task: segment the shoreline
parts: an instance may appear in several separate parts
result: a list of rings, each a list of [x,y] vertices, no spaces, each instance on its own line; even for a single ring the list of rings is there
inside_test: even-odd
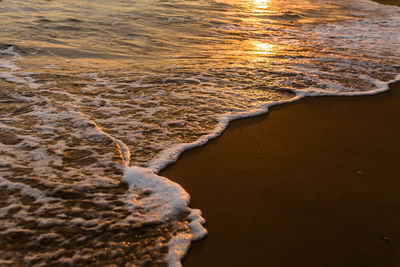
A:
[[[159,3],[139,3],[133,6],[117,0],[111,9],[107,3],[68,4],[58,3],[46,5],[46,13],[41,8],[41,3],[9,3],[9,8],[1,11],[13,27],[3,26],[4,42],[0,44],[0,86],[4,89],[0,96],[0,114],[4,120],[0,125],[0,168],[5,172],[0,179],[2,194],[0,198],[0,265],[89,265],[192,266],[400,266],[400,202],[397,198],[400,194],[400,123],[400,73],[391,82],[382,82],[400,71],[396,32],[400,25],[400,7],[383,6],[369,0],[352,0],[348,3],[317,2],[291,3],[285,0],[233,3],[228,1]],[[375,0],[391,5],[400,0]]]
[[[400,90],[400,80],[390,84],[387,91],[372,95],[350,97],[349,104],[344,103],[349,96],[327,96],[307,97],[297,102],[291,102],[271,107],[267,114],[231,121],[224,132],[216,140],[212,139],[205,145],[182,153],[178,162],[161,170],[160,174],[182,185],[192,197],[191,205],[202,210],[206,219],[214,221],[205,223],[211,236],[202,241],[193,243],[187,256],[183,259],[184,266],[241,266],[245,265],[282,266],[311,266],[315,264],[325,266],[389,266],[400,265],[399,248],[400,232],[394,223],[384,221],[384,215],[390,214],[395,218],[400,219],[396,212],[400,210],[400,206],[396,201],[396,197],[400,192],[400,185],[396,178],[400,173],[400,168],[393,167],[397,164],[396,155],[400,155],[400,148],[398,144],[400,126],[395,128],[396,120],[396,114],[400,116],[400,109],[395,106],[400,100],[400,92],[392,92]],[[220,160],[215,161],[218,156],[226,159],[222,161],[220,170],[230,165],[237,168],[245,174],[250,172],[252,178],[258,182],[262,179],[254,177],[264,173],[253,166],[265,158],[252,159],[251,151],[260,154],[260,148],[254,140],[249,141],[250,137],[256,131],[260,135],[257,125],[263,124],[265,132],[266,124],[273,128],[281,124],[275,120],[275,125],[271,125],[271,111],[288,109],[285,119],[289,118],[293,120],[297,116],[289,109],[297,109],[306,111],[307,105],[321,106],[326,109],[324,101],[329,103],[328,111],[336,111],[344,116],[344,121],[340,122],[333,114],[328,114],[328,119],[323,126],[328,126],[329,122],[336,121],[335,125],[354,123],[361,123],[350,114],[355,111],[360,119],[360,111],[351,104],[364,105],[363,110],[367,109],[368,102],[373,102],[378,114],[371,119],[363,120],[362,128],[352,127],[353,131],[358,133],[358,140],[351,139],[346,142],[351,145],[346,148],[352,155],[350,162],[356,162],[358,148],[365,146],[365,142],[356,142],[369,135],[365,131],[360,135],[362,129],[374,129],[374,122],[381,122],[386,119],[386,127],[392,122],[395,129],[391,132],[393,139],[381,146],[372,146],[373,150],[392,152],[391,159],[388,163],[385,157],[379,158],[379,154],[372,158],[377,160],[380,168],[386,176],[384,181],[379,181],[379,172],[364,174],[364,170],[352,170],[351,180],[337,179],[336,187],[352,186],[356,185],[361,187],[345,187],[352,204],[348,207],[333,204],[333,200],[345,203],[346,199],[338,193],[332,197],[328,194],[319,209],[326,205],[324,210],[310,214],[321,218],[314,218],[299,217],[304,220],[298,223],[294,220],[290,221],[280,221],[281,225],[276,227],[277,232],[269,231],[273,238],[259,238],[265,234],[267,225],[262,225],[265,220],[280,220],[286,216],[270,217],[261,214],[263,206],[258,211],[249,205],[241,203],[235,213],[230,206],[235,205],[223,197],[228,195],[234,199],[234,194],[225,191],[234,188],[239,198],[248,201],[248,197],[254,202],[254,194],[246,188],[248,182],[238,175],[233,179],[236,184],[232,186],[230,176],[217,171]],[[323,192],[332,194],[328,184],[323,184],[327,180],[317,181],[319,177],[314,175],[306,179]],[[301,203],[310,199],[300,199],[298,195],[304,193],[300,190],[291,190],[288,196],[275,185],[276,192],[282,193],[281,199],[286,200],[290,197]],[[242,160],[232,165],[230,161],[231,153],[226,154],[232,146],[246,147],[240,150]],[[272,171],[264,177],[266,183],[271,183],[268,176],[274,176],[273,183],[294,187],[277,179],[279,171]],[[284,231],[285,227],[296,229],[297,225],[303,225],[303,231],[306,235],[301,236],[294,234],[288,236],[289,231]],[[346,144],[341,144],[342,154],[332,154],[329,160],[335,159],[332,163],[340,166],[340,156],[346,157],[346,149],[343,156],[343,148]],[[379,3],[387,5],[400,5],[397,0],[372,0]],[[225,202],[224,206],[230,208],[230,212],[224,212],[216,207],[222,198]],[[213,199],[207,199],[207,187],[218,190]],[[202,184],[204,180],[203,173],[210,174],[212,178],[217,184],[207,181],[207,185]],[[243,221],[242,215],[237,215],[243,212],[250,206],[254,212],[247,212],[247,221]],[[266,191],[264,195],[259,190],[255,196],[261,199],[271,198]],[[286,209],[290,206],[281,205],[278,200],[277,207],[266,206],[272,210],[279,210],[280,206]],[[317,143],[322,140],[320,136],[316,139],[314,153],[323,146]],[[386,136],[392,129],[384,128],[383,133],[378,131],[377,136]],[[339,223],[330,229],[325,227],[324,222],[332,225],[332,220]],[[318,116],[321,124],[321,117],[318,109],[311,119],[311,123]],[[335,148],[334,140],[325,140],[324,146],[331,143],[331,148]],[[372,184],[360,184],[363,176],[368,176],[366,180]],[[318,195],[312,194],[313,203],[319,201]],[[294,135],[299,127],[300,119],[294,126]],[[272,158],[273,163],[279,166],[280,160]],[[261,140],[265,148],[265,141],[273,144],[274,140]],[[303,171],[298,164],[293,164],[299,172]],[[194,175],[190,170],[199,170],[200,174]],[[371,208],[374,213],[369,214],[365,207]],[[223,225],[228,222],[231,228],[225,229]],[[240,218],[243,223],[229,221]],[[374,188],[370,185],[380,183],[380,187]],[[359,150],[361,156],[365,156],[365,150]],[[314,204],[305,207],[312,211]],[[291,168],[293,161],[283,168]],[[252,237],[245,237],[247,232],[251,232]],[[340,208],[331,210],[332,214],[328,214],[331,207]],[[244,133],[246,128],[249,135],[244,137]],[[255,224],[260,232],[254,231]],[[245,189],[245,196],[239,196]],[[239,135],[242,130],[241,138],[233,137]],[[340,103],[341,107],[331,107]],[[323,165],[313,167],[323,169]],[[231,238],[239,233],[239,238]],[[244,233],[240,228],[247,228]],[[277,241],[282,246],[275,246]],[[380,192],[382,199],[377,198]],[[347,105],[343,111],[339,109]],[[306,118],[306,122],[310,123],[310,119]],[[393,218],[385,218],[396,222]],[[265,242],[273,243],[266,246]],[[249,142],[254,147],[248,147]],[[346,174],[349,178],[349,168]],[[323,114],[327,116],[327,109]],[[364,157],[364,164],[368,161]],[[278,133],[277,140],[281,137]],[[389,165],[389,170],[384,168]],[[332,171],[337,174],[337,169]],[[387,113],[392,110],[393,114]],[[358,180],[353,177],[359,176]],[[362,202],[366,203],[363,208]],[[385,113],[379,109],[383,108]],[[263,171],[268,168],[264,166]],[[331,100],[322,100],[327,98]],[[222,184],[219,179],[223,180]]]
[[[178,162],[164,169],[160,174],[182,185],[192,197],[192,206],[203,211],[209,235],[205,240],[193,244],[188,256],[184,261],[184,266],[237,266],[250,265],[292,266],[318,264],[326,266],[351,265],[387,265],[400,264],[399,253],[400,230],[394,225],[400,218],[395,212],[400,209],[396,196],[400,194],[400,182],[396,180],[400,170],[397,164],[400,147],[396,141],[400,138],[400,127],[396,125],[400,110],[397,106],[400,100],[400,82],[391,83],[389,90],[378,95],[349,97],[345,96],[310,97],[291,103],[271,107],[268,114],[231,122],[225,132],[218,138],[210,141],[207,145],[184,152]]]

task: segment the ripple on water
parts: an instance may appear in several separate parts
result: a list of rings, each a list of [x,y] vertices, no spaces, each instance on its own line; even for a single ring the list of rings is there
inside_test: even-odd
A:
[[[173,3],[137,0],[134,4],[117,1],[111,6],[107,1],[39,1],[22,1],[7,2],[7,9],[0,9],[0,30],[3,40],[0,44],[0,220],[0,265],[123,265],[127,263],[164,266],[168,262],[178,262],[195,235],[192,230],[203,222],[199,213],[188,208],[188,196],[181,187],[152,174],[142,181],[156,181],[140,186],[136,178],[147,173],[143,169],[128,179],[126,175],[133,172],[126,165],[148,167],[155,171],[174,160],[180,152],[219,134],[229,120],[266,112],[269,105],[293,100],[308,95],[359,95],[379,92],[386,89],[387,82],[397,77],[400,70],[398,37],[394,33],[399,29],[398,8],[387,8],[364,1],[266,1],[258,4],[250,1],[180,1]],[[159,185],[164,185],[179,196],[164,195]],[[169,254],[171,248],[182,248],[174,255]],[[177,206],[182,208],[170,213]]]

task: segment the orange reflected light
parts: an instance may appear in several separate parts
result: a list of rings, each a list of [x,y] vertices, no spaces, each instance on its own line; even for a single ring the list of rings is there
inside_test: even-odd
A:
[[[261,9],[266,9],[270,7],[271,0],[253,0],[253,3],[256,8]]]
[[[276,45],[259,41],[253,40],[251,40],[247,42],[248,59],[249,59],[254,62],[268,62],[271,60],[271,56],[275,55],[277,53],[278,49]]]
[[[252,44],[255,50],[260,54],[269,55],[274,54],[276,50],[276,46],[272,44],[260,42],[261,41],[252,41]]]

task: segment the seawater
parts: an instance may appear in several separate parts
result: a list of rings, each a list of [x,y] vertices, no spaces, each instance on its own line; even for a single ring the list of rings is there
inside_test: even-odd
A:
[[[153,265],[179,266],[192,241],[204,237],[206,232],[200,210],[189,208],[189,196],[182,187],[157,174],[162,168],[176,160],[182,151],[205,143],[220,134],[231,120],[267,112],[269,106],[315,95],[355,95],[374,94],[386,90],[388,83],[400,78],[400,11],[398,7],[380,5],[366,0],[191,0],[147,0],[87,1],[1,0],[0,8],[0,266],[22,266]]]

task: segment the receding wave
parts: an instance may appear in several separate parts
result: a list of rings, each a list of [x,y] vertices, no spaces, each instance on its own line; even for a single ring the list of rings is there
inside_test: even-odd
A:
[[[400,78],[399,8],[380,5],[365,0],[343,1],[292,1],[286,0],[252,1],[203,0],[197,1],[117,1],[111,5],[106,1],[38,1],[0,1],[0,31],[2,35],[0,46],[0,245],[0,265],[126,265],[179,265],[191,242],[206,235],[200,210],[189,208],[189,195],[178,185],[156,174],[159,170],[177,159],[182,151],[204,143],[220,134],[231,120],[267,112],[269,106],[315,95],[361,95],[378,93],[387,89],[387,83]]]

